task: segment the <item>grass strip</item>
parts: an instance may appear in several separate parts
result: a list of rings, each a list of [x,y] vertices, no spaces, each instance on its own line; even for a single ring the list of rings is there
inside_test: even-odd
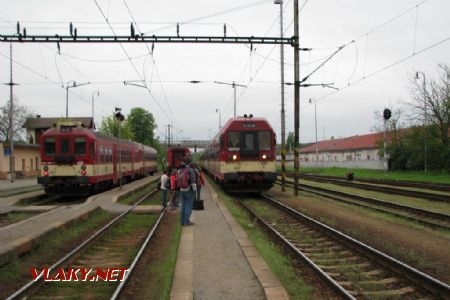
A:
[[[8,212],[10,213],[2,214],[0,216],[0,227],[3,227],[11,224],[16,223],[41,213],[42,212]]]
[[[154,182],[147,184],[129,194],[124,197],[121,197],[118,199],[118,203],[128,205],[132,205],[135,203],[143,196],[156,188],[158,184],[158,182]]]

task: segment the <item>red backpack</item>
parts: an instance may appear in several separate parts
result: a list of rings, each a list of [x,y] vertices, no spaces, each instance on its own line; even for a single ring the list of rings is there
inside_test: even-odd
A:
[[[177,184],[179,189],[180,188],[185,189],[189,187],[189,182],[190,180],[188,168],[182,168],[179,173],[178,176]]]

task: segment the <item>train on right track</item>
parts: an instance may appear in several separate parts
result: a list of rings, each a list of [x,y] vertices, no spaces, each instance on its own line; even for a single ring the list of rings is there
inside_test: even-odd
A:
[[[200,163],[202,167],[212,178],[226,189],[230,191],[245,192],[258,192],[269,189],[273,186],[277,178],[276,165],[276,155],[275,151],[276,141],[276,136],[273,129],[266,119],[262,118],[255,118],[251,115],[242,117],[230,118],[203,152],[200,158]]]

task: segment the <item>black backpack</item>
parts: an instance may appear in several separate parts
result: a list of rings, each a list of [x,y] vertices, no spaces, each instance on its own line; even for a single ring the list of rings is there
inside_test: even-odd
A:
[[[165,188],[169,190],[171,189],[171,184],[170,177],[168,177],[165,182],[164,185]]]

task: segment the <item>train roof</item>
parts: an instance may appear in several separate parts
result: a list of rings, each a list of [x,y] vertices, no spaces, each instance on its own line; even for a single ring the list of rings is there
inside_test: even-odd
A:
[[[272,131],[274,131],[270,124],[269,123],[265,118],[258,118],[242,116],[240,117],[234,118],[230,118],[225,124],[222,128],[220,133],[224,132],[228,130],[239,130],[243,128],[243,127],[249,130],[253,130],[251,129],[254,128],[254,130],[268,129]]]
[[[62,133],[78,134],[88,136],[92,138],[95,138],[109,141],[114,142],[116,142],[120,140],[119,139],[113,136],[111,136],[101,132],[95,132],[87,128],[79,127],[75,127],[70,129],[70,132],[64,132]],[[156,151],[153,147],[139,143],[134,141],[122,139],[120,139],[121,144],[133,144],[141,147],[147,151],[151,151],[152,149],[155,153]],[[56,127],[54,127],[45,131],[42,136],[52,135],[56,135],[60,133],[61,133],[61,129]]]

